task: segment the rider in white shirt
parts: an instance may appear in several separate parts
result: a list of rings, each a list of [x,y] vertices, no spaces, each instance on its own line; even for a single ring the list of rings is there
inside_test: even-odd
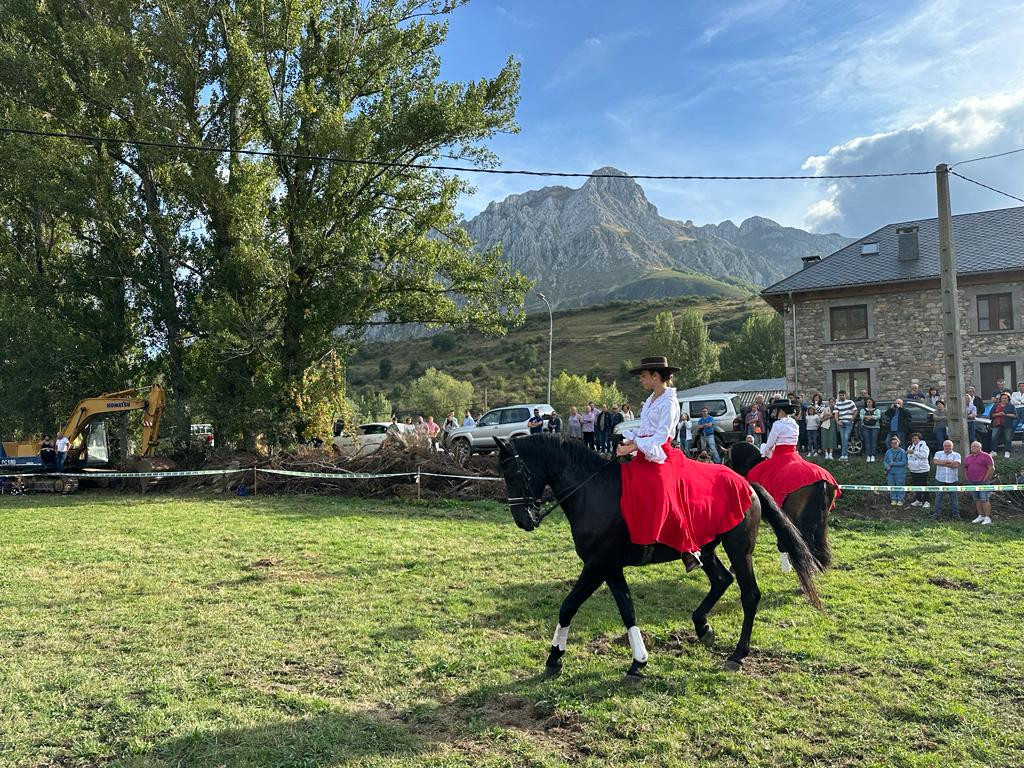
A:
[[[775,445],[788,445],[797,446],[799,439],[799,426],[792,414],[796,407],[787,400],[773,402],[769,409],[775,413],[776,417],[765,443],[760,447],[761,455],[767,458],[771,457]]]

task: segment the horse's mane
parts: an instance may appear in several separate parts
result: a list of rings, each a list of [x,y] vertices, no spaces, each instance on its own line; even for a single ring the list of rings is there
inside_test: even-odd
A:
[[[546,464],[556,466],[560,464],[566,468],[578,468],[595,472],[608,460],[581,442],[549,433],[541,433],[516,438],[516,446],[523,457],[538,457]]]
[[[745,477],[748,471],[763,460],[758,447],[746,442],[741,442],[733,445],[729,450],[730,466],[737,472]]]

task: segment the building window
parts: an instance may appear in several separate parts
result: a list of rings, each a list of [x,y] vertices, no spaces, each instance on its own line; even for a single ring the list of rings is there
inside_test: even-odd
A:
[[[997,362],[980,363],[981,390],[977,392],[986,402],[997,389],[997,382],[1003,380],[1003,388],[1011,391],[1017,379],[1017,370],[1015,361],[1000,361]]]
[[[845,391],[850,399],[856,399],[863,388],[871,393],[870,371],[866,369],[847,369],[843,370],[833,370],[832,375],[832,388],[831,395],[837,395],[839,391]]]
[[[869,338],[868,319],[868,305],[856,305],[852,306],[830,307],[830,327],[831,341],[863,340]]]
[[[1012,330],[1014,326],[1012,307],[1012,293],[1007,293],[980,295],[977,298],[978,331],[993,331]]]

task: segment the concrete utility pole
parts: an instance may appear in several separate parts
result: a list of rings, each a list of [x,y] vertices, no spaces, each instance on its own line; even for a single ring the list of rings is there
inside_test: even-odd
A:
[[[963,374],[958,293],[948,180],[949,169],[946,164],[939,164],[936,169],[939,241],[940,253],[940,281],[942,300],[943,340],[944,349],[943,356],[946,378],[946,397],[949,438],[964,457],[970,452],[970,446],[963,444],[967,436],[964,401],[965,391]]]
[[[551,305],[543,294],[539,292],[535,295],[542,300],[547,307],[549,314],[549,345],[548,366],[547,389],[547,398],[545,402],[550,405],[551,401],[552,365],[553,331],[553,317]]]

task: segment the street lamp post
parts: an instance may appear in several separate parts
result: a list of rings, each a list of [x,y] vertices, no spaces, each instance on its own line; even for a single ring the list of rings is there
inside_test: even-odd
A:
[[[535,295],[542,300],[547,307],[549,314],[549,345],[548,366],[547,389],[547,402],[550,406],[551,402],[552,361],[553,333],[553,317],[551,305],[543,294],[539,292]]]

